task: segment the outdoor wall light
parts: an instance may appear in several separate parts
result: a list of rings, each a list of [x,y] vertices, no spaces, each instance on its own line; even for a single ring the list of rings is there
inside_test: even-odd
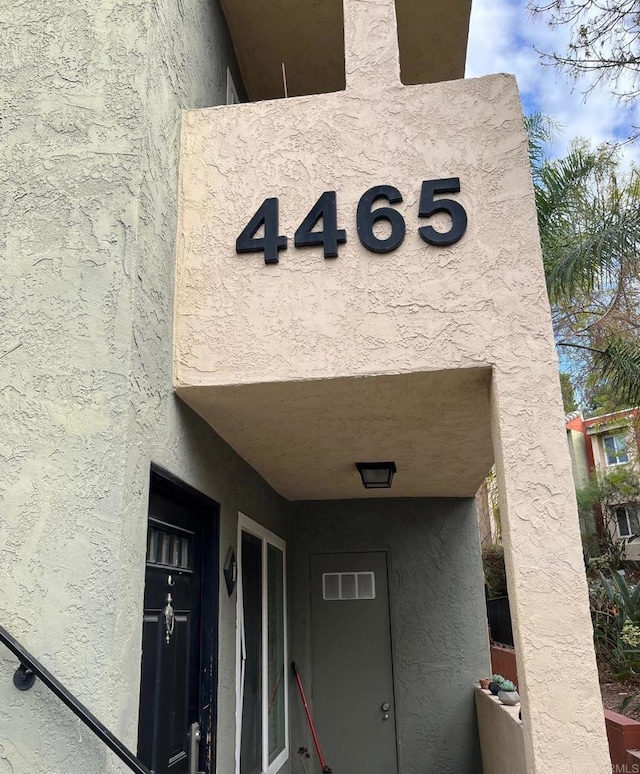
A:
[[[390,488],[396,469],[395,462],[391,461],[385,462],[356,462],[356,466],[362,479],[363,486],[368,489]]]

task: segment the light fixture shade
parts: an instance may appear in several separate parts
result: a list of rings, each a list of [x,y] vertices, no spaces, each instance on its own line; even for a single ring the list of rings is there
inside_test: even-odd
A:
[[[396,469],[395,461],[387,461],[385,462],[356,462],[356,466],[360,474],[364,488],[373,489],[390,488]]]

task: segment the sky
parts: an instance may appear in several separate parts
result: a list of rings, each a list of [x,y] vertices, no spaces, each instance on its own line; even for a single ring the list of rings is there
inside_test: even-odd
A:
[[[596,143],[621,141],[627,137],[632,124],[640,125],[640,100],[625,106],[613,98],[607,88],[597,87],[586,96],[582,93],[591,83],[586,78],[573,84],[565,73],[543,64],[536,50],[564,52],[570,31],[565,27],[550,28],[541,17],[533,18],[527,8],[527,0],[473,0],[466,72],[468,78],[499,72],[514,73],[517,78],[525,113],[541,112],[557,120],[564,128],[550,155],[562,155],[573,137],[585,137]],[[640,162],[640,142],[623,147],[624,160]]]

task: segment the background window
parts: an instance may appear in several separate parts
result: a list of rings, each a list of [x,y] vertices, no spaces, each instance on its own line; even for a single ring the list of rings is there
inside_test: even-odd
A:
[[[603,439],[607,465],[614,465],[628,462],[629,458],[626,448],[626,440],[622,434],[608,436]]]
[[[633,506],[630,505],[626,506],[621,506],[615,509],[616,520],[617,524],[619,537],[623,538],[638,534],[640,530],[638,522],[637,509]]]

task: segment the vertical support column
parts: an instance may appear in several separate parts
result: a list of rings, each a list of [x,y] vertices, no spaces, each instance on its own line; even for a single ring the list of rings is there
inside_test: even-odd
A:
[[[344,0],[344,18],[346,85],[347,90],[355,90],[365,95],[369,87],[377,88],[381,84],[399,83],[400,79],[399,55],[395,0]]]
[[[578,519],[566,437],[552,341],[535,349],[524,368],[495,369],[492,384],[492,432],[498,477],[506,566],[523,715],[528,774],[557,774],[561,772],[588,772],[592,774],[610,774],[611,769],[596,665]]]

